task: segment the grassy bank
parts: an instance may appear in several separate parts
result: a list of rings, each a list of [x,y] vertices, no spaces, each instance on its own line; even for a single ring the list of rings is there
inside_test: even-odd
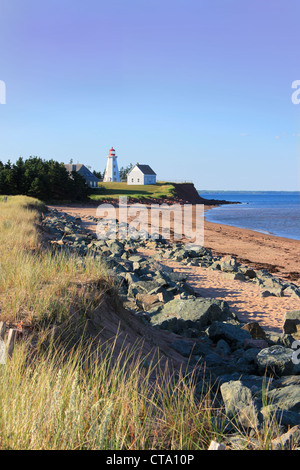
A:
[[[95,304],[99,301],[102,293],[96,285],[101,278],[104,291],[108,281],[106,273],[101,264],[93,262],[91,258],[87,257],[83,266],[78,256],[67,253],[54,252],[43,249],[42,238],[38,228],[40,211],[44,209],[43,204],[34,199],[19,196],[15,197],[9,197],[6,203],[0,201],[0,243],[1,247],[0,256],[0,294],[1,320],[12,322],[24,321],[34,325],[42,323],[60,322],[67,318],[72,310],[80,310],[82,315],[90,308],[91,298]],[[92,292],[88,299],[86,293],[80,286],[88,283]]]
[[[155,185],[129,185],[126,183],[101,183],[99,188],[93,192],[90,196],[90,200],[98,201],[110,199],[115,199],[121,196],[125,196],[140,202],[140,200],[144,201],[148,199],[158,199],[171,198],[174,194],[174,186],[170,183],[159,182]]]

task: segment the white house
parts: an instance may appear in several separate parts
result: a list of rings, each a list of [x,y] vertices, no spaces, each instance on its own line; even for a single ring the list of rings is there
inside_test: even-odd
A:
[[[115,151],[113,147],[109,150],[109,154],[107,157],[107,163],[105,172],[103,180],[103,182],[120,182],[120,178],[117,161],[117,156],[115,155]]]
[[[130,185],[145,185],[156,184],[156,174],[151,168],[149,165],[141,165],[137,163],[128,174],[127,179],[127,184]]]

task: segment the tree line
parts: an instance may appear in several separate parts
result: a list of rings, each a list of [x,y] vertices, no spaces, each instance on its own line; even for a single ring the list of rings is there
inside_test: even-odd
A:
[[[0,161],[0,195],[22,195],[34,197],[43,201],[60,200],[85,200],[90,192],[90,190],[84,178],[76,172],[69,173],[63,164],[53,160],[46,161],[39,157],[31,157],[24,161],[21,157],[13,164],[9,161],[4,164]]]

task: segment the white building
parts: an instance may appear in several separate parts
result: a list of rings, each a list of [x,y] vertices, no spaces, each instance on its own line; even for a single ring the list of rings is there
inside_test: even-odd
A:
[[[156,174],[151,168],[149,165],[141,165],[137,163],[128,174],[127,179],[127,184],[130,185],[145,185],[156,184]]]
[[[104,175],[103,182],[120,182],[120,178],[117,161],[117,156],[115,155],[115,151],[113,147],[109,150],[109,154],[107,157],[107,162],[106,169]]]

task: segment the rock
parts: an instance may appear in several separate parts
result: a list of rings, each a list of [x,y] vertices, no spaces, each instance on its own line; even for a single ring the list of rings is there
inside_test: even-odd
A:
[[[215,270],[219,270],[219,271],[221,270],[221,266],[220,262],[216,261],[214,262],[210,265],[208,269]]]
[[[292,348],[293,350],[293,345],[295,341],[295,339],[292,335],[288,334],[282,334],[280,338],[280,344],[285,347],[288,348]]]
[[[262,407],[261,412],[266,422],[272,423],[276,424],[277,427],[282,426],[287,427],[296,426],[300,425],[300,414],[296,412],[285,410],[277,407],[277,406],[271,404]]]
[[[164,282],[165,281],[160,282],[155,279],[151,280],[152,279],[146,280],[139,280],[142,278],[138,278],[140,279],[136,282],[129,283],[129,288],[128,292],[130,296],[135,296],[139,293],[147,293],[147,294],[157,287],[163,287],[162,282]]]
[[[151,306],[156,303],[159,302],[159,299],[157,295],[143,294],[139,294],[139,292],[136,296],[136,300],[141,303],[147,307]]]
[[[284,434],[277,438],[273,440],[272,439],[271,446],[272,450],[294,450],[298,447],[300,446],[300,426],[295,426],[290,429]]]
[[[139,271],[141,268],[141,267],[140,263],[135,261],[135,263],[134,261],[132,265],[132,269],[135,273],[135,271]]]
[[[128,260],[132,262],[141,262],[145,260],[145,258],[139,255],[133,255],[129,257]]]
[[[222,356],[225,356],[229,355],[231,350],[230,347],[226,341],[222,339],[220,339],[217,343],[216,348],[216,352]]]
[[[261,349],[251,345],[251,347],[247,348],[245,348],[245,350],[243,353],[242,358],[248,365],[251,364],[255,364],[255,360],[257,355]],[[264,341],[262,340],[255,340],[251,339],[248,341]],[[256,365],[253,371],[252,369],[253,374],[255,371],[256,373]]]
[[[266,340],[266,335],[264,331],[261,327],[258,322],[251,322],[246,324],[241,328],[244,330],[248,331],[253,339],[261,339]]]
[[[274,375],[274,374],[279,376],[286,375],[293,373],[294,365],[292,361],[293,350],[279,345],[275,345],[261,350],[256,357],[256,363],[260,374]]]
[[[107,245],[112,253],[120,256],[123,254],[124,250],[124,246],[117,240],[107,240]]]
[[[288,296],[299,299],[300,297],[300,288],[297,287],[293,285],[289,285],[284,291],[284,296]]]
[[[187,274],[186,274],[179,272],[169,272],[167,273],[163,273],[161,274],[165,280],[169,283],[174,282],[185,282],[187,278]]]
[[[189,343],[183,340],[177,340],[170,344],[171,347],[184,357],[188,357],[191,355],[192,349],[192,345]]]
[[[215,299],[194,298],[192,299],[176,299],[172,300],[166,304],[158,315],[153,316],[150,320],[153,325],[159,325],[163,328],[169,329],[171,322],[174,327],[179,320],[181,323],[181,327],[186,321],[186,328],[196,328],[200,330],[206,327],[216,320],[223,321],[236,318],[231,312],[227,303],[223,301]]]
[[[260,297],[263,298],[269,297],[271,296],[275,296],[275,294],[270,292],[269,290],[262,290],[260,293]]]
[[[225,272],[224,276],[229,279],[235,280],[244,281],[246,280],[244,274],[243,274],[239,272],[233,273],[229,272]]]
[[[235,348],[242,347],[244,343],[245,339],[250,339],[251,337],[249,332],[244,330],[238,325],[236,325],[219,321],[214,321],[208,328],[206,331],[210,339],[216,342],[221,339],[222,339],[228,342],[230,346]]]
[[[239,380],[224,383],[221,385],[220,390],[225,406],[226,413],[229,419],[232,419],[236,421],[242,426],[247,429],[248,428],[258,429],[260,426],[261,417],[258,405],[254,399],[253,399],[251,390]]]
[[[159,301],[165,303],[170,301],[174,299],[174,295],[169,291],[167,289],[161,288],[161,289],[157,294]]]
[[[260,279],[263,281],[263,287],[272,294],[278,297],[282,297],[283,296],[283,292],[286,285],[286,284],[280,280],[269,275],[264,277]]]
[[[244,271],[244,275],[250,279],[255,279],[256,277],[256,272],[252,269],[246,268]]]
[[[283,332],[287,334],[289,334],[298,333],[300,329],[300,310],[292,310],[294,311],[289,311],[285,313],[283,324]]]
[[[251,338],[249,339],[245,339],[244,342],[244,349],[255,348],[260,349],[264,349],[268,347],[268,342],[262,339],[255,339]]]
[[[222,262],[221,261],[220,266],[221,271],[228,273],[232,273],[237,271],[237,267],[226,262]]]
[[[274,409],[283,410],[290,413],[283,415],[284,419],[289,419],[292,424],[300,424],[300,376],[291,376],[287,377],[283,377],[274,381],[273,382],[274,387],[268,392],[267,397],[267,401],[271,404]]]

